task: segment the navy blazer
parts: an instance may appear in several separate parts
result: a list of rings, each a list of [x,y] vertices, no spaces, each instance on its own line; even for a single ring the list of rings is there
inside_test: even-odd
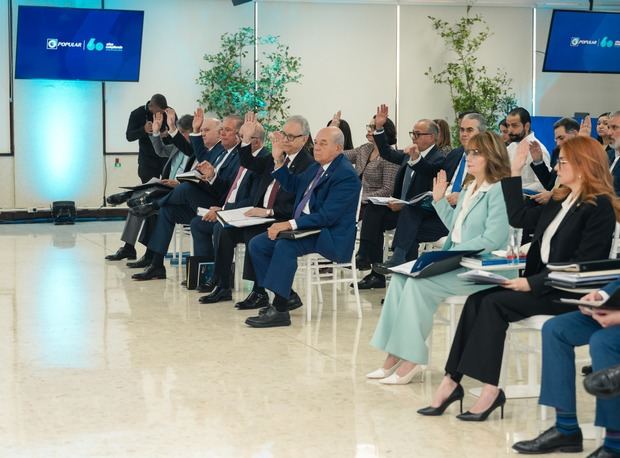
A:
[[[295,220],[298,229],[321,228],[316,244],[316,252],[333,261],[340,262],[351,262],[355,242],[356,230],[356,216],[361,188],[361,182],[350,161],[341,153],[334,159],[325,172],[314,189],[309,202],[310,214],[303,214]],[[321,165],[315,162],[307,168],[303,173],[295,175],[290,172],[287,167],[281,167],[272,174],[278,180],[285,191],[292,192],[296,195],[294,209],[298,206]]]
[[[219,155],[227,151],[225,149],[222,145],[220,141],[210,149],[205,146],[203,140],[201,136],[192,135],[190,138],[192,148],[198,161],[198,162],[207,161],[213,164]]]
[[[453,177],[456,172],[464,153],[464,146],[459,146],[451,151],[447,154],[445,159],[443,168],[446,172],[447,178],[448,183],[450,183]]]
[[[237,145],[226,158],[220,168],[215,179],[212,184],[207,182],[202,181],[198,183],[199,187],[210,194],[214,197],[219,206],[223,206],[224,201],[233,182],[237,174],[240,163],[238,151],[240,145]],[[227,150],[221,153],[223,155],[227,154]]]
[[[620,160],[619,160],[611,171],[612,177],[613,179],[614,189],[617,196],[620,196]]]
[[[239,184],[239,188],[237,194],[233,203],[224,203],[224,209],[232,209],[253,206],[254,200],[254,192],[258,181],[260,181],[260,176],[246,167],[247,171]],[[263,148],[255,158],[263,158],[271,155],[269,149]],[[248,146],[250,154],[251,156],[251,147]],[[244,148],[240,148],[240,151]]]

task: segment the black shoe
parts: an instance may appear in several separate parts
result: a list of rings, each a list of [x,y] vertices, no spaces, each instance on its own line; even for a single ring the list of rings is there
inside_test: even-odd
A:
[[[106,256],[105,259],[112,261],[118,261],[124,259],[136,259],[136,252],[135,248],[131,247],[123,246],[117,250],[114,254]]]
[[[504,406],[506,402],[506,399],[504,391],[501,388],[495,400],[490,407],[486,410],[480,413],[475,414],[468,411],[457,416],[456,418],[463,421],[474,421],[478,422],[485,421],[492,412],[499,407],[501,413],[501,417],[503,420],[504,412]]]
[[[106,199],[106,202],[111,205],[119,205],[125,202],[130,198],[134,191],[128,191],[124,192],[118,193],[108,196]]]
[[[355,257],[356,262],[356,266],[358,270],[363,270],[361,271],[369,270],[371,269],[371,265],[370,261],[366,258],[360,257],[359,255]]]
[[[255,291],[251,291],[249,295],[243,300],[235,304],[235,307],[239,310],[244,310],[257,309],[264,308],[269,306],[269,299],[267,293],[260,293]]]
[[[180,285],[186,287],[187,287],[187,280],[182,280],[184,281],[181,281]]]
[[[221,286],[216,286],[210,294],[203,296],[199,298],[199,302],[204,304],[207,303],[215,303],[219,302],[232,300],[232,293],[230,289],[226,289],[219,287]]]
[[[127,205],[131,208],[144,205],[147,204],[152,203],[153,199],[149,199],[149,198],[148,194],[142,194],[142,195],[128,199],[127,201]]]
[[[360,281],[358,283],[358,289],[363,290],[378,288],[385,288],[386,284],[385,277],[374,272],[372,272],[366,276]]]
[[[609,399],[620,395],[620,365],[616,365],[608,368],[597,371],[587,376],[584,380],[584,386],[587,392],[602,399]]]
[[[296,292],[291,290],[291,293],[287,301],[287,305],[288,309],[289,312],[296,309],[301,307],[303,304],[299,296]]]
[[[555,426],[550,428],[532,440],[519,441],[511,447],[518,452],[526,454],[540,454],[556,452],[577,453],[583,451],[583,439],[581,429],[570,435],[565,435],[559,432]]]
[[[156,279],[166,279],[166,270],[164,266],[155,266],[151,264],[146,268],[143,272],[132,275],[132,279],[136,280],[141,281]]]
[[[456,401],[460,401],[460,413],[462,413],[463,409],[462,405],[464,396],[464,391],[461,385],[459,383],[456,388],[452,392],[446,400],[444,400],[440,406],[436,407],[429,406],[418,410],[417,413],[426,416],[438,416],[442,415],[449,405]]]
[[[606,448],[603,446],[601,446],[586,458],[620,458],[620,453],[615,452]]]
[[[126,266],[130,268],[144,268],[150,265],[152,260],[152,256],[147,256],[147,254],[145,254],[138,260],[134,262],[128,262],[127,261]]]
[[[265,313],[261,315],[247,318],[245,322],[248,326],[256,328],[278,327],[283,326],[288,326],[291,324],[289,312],[279,312],[274,306],[269,306]]]
[[[593,371],[593,369],[591,365],[587,365],[589,366],[583,366],[581,369],[581,374],[585,376],[586,376],[592,373]]]
[[[403,263],[402,262],[394,261],[391,259],[387,261],[382,263],[374,263],[372,266],[372,270],[376,273],[380,275],[388,275],[392,273],[390,269],[399,265]]]
[[[157,211],[153,203],[149,203],[147,204],[141,205],[130,208],[130,213],[136,216],[139,216],[145,218],[150,216],[156,213]]]
[[[197,290],[201,293],[210,293],[214,290],[217,285],[217,281],[215,277],[211,277],[206,283],[198,286]]]

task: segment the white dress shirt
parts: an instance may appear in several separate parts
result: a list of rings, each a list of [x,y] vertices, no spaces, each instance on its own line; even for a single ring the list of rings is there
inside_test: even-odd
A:
[[[240,166],[241,171],[241,175],[240,175],[238,180],[232,184],[235,186],[231,191],[226,203],[235,203],[237,195],[240,185],[248,171],[247,169]],[[262,148],[262,147],[252,153],[252,156],[255,157],[257,156]],[[223,159],[219,165],[221,165],[224,161]]]
[[[550,243],[558,228],[577,199],[577,195],[570,193],[562,204],[562,208],[544,231],[541,241],[541,249],[540,247],[541,261],[545,264],[547,264],[549,260],[550,248]]]
[[[470,209],[472,204],[475,200],[479,193],[488,191],[492,185],[485,181],[475,190],[475,182],[472,182],[468,185],[464,195],[461,208],[457,216],[451,232],[451,239],[454,244],[458,244],[462,242],[462,225],[465,217]]]
[[[269,197],[270,197],[273,187],[275,186],[276,180],[274,179],[268,187],[265,193],[263,201],[263,208],[267,208],[268,206]],[[288,163],[286,167],[290,169],[292,163],[295,159],[299,153],[299,152],[296,153],[291,155],[287,155]],[[273,214],[273,210],[271,210],[271,217]]]
[[[310,210],[309,205],[311,199],[309,199],[304,208],[302,211],[302,214],[310,214]],[[327,170],[331,163],[330,161],[329,163],[322,165],[323,170],[323,174],[317,179],[320,180]],[[297,224],[295,220],[291,219],[289,222],[293,230],[297,230]],[[308,186],[307,191],[309,190],[312,185],[314,180],[313,179]]]

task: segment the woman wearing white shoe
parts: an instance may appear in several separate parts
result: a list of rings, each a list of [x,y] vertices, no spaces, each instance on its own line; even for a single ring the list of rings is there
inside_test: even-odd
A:
[[[467,151],[467,177],[456,207],[452,208],[444,197],[447,186],[446,174],[442,169],[434,180],[433,191],[433,205],[443,222],[450,231],[443,250],[482,250],[488,252],[506,247],[509,229],[506,209],[499,180],[510,175],[510,163],[504,143],[498,135],[490,132],[483,132],[471,138]],[[376,379],[385,384],[408,384],[416,374],[421,374],[428,357],[426,342],[432,326],[434,313],[443,299],[453,295],[468,295],[490,286],[467,283],[456,276],[466,269],[458,269],[431,278],[417,279],[398,274],[393,275],[378,324],[371,342],[373,346],[386,352],[387,356],[382,368],[368,374],[367,378]]]

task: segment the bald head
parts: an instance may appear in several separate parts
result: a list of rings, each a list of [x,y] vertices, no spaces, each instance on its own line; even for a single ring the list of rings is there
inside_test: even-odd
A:
[[[324,165],[331,162],[343,151],[344,141],[344,136],[341,130],[336,127],[331,126],[319,130],[314,141],[314,158],[319,164]]]
[[[220,141],[220,137],[221,121],[216,118],[205,118],[201,126],[201,135],[205,146],[210,149],[211,148]]]

